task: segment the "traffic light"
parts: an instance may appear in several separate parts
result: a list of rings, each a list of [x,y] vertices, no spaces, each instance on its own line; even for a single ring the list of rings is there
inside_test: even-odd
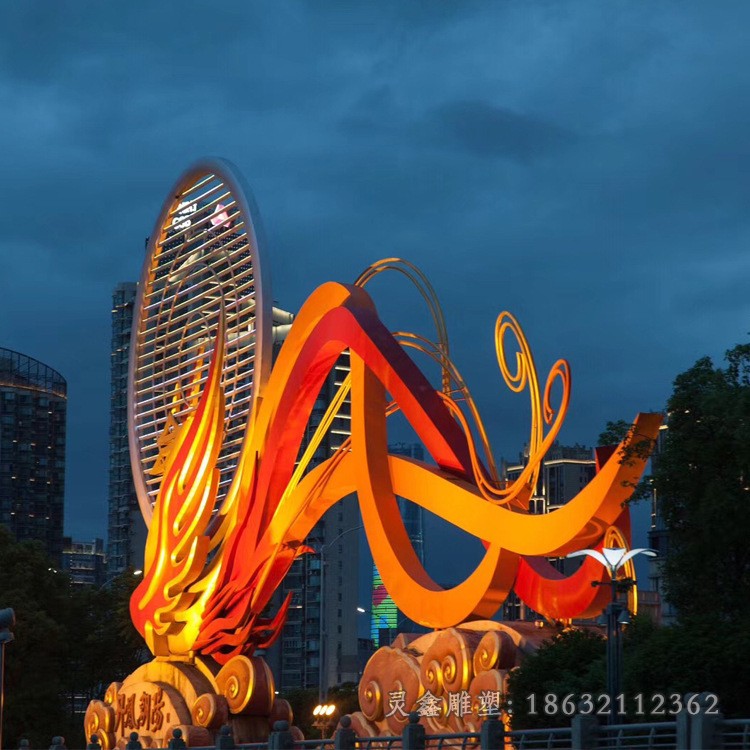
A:
[[[0,609],[0,644],[10,643],[14,638],[13,632],[11,630],[15,625],[15,614],[13,608],[7,608],[3,609]]]

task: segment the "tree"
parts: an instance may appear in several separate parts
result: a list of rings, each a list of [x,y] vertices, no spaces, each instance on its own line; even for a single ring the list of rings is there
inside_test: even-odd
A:
[[[20,738],[29,738],[32,747],[47,747],[52,736],[63,733],[66,726],[65,688],[62,676],[67,659],[68,641],[62,620],[67,602],[68,583],[66,575],[54,571],[41,543],[35,542],[17,543],[5,526],[0,526],[0,606],[13,608],[16,614],[15,639],[5,650],[5,703],[3,736],[7,747],[15,747]]]
[[[616,446],[632,434],[635,426],[630,422],[621,419],[616,421],[608,421],[604,430],[599,434],[597,446]],[[649,458],[652,454],[655,447],[655,442],[649,438],[641,438],[635,433],[628,446],[612,460],[618,460],[622,463],[626,464],[636,459],[640,460]],[[623,482],[623,486],[632,487],[632,495],[626,500],[626,504],[636,503],[640,501],[651,497],[652,489],[652,481],[650,476],[644,476],[637,483]]]
[[[360,710],[359,701],[358,684],[351,682],[347,682],[340,685],[332,687],[329,691],[328,696],[329,702],[334,703],[337,707],[341,716],[348,714],[354,713]]]
[[[86,586],[71,586],[67,599],[67,605],[62,620],[69,642],[64,680],[68,697],[69,718],[75,732],[82,731],[80,709],[94,698],[101,699],[108,685],[114,681],[121,681],[149,658],[145,643],[134,627],[129,612],[129,599],[139,580],[130,570],[124,572],[99,589]]]
[[[575,704],[582,693],[598,695],[604,692],[605,678],[605,639],[597,633],[580,629],[571,629],[562,632],[543,643],[535,653],[526,657],[520,667],[510,673],[508,695],[512,712],[512,725],[514,729],[557,727],[568,722],[560,707],[565,696],[574,695]],[[551,713],[545,710],[546,696],[554,696],[557,710]]]
[[[16,542],[4,525],[0,527],[0,607],[12,607],[16,612],[15,640],[6,648],[4,738],[8,747],[15,746],[20,738],[29,739],[32,747],[47,747],[54,735],[65,735],[68,747],[84,747],[82,715],[74,709],[85,707],[89,699],[103,697],[104,690],[113,681],[123,679],[148,657],[144,643],[133,626],[128,611],[129,598],[137,581],[130,570],[101,589],[73,586],[66,574],[55,570],[39,542]]]
[[[675,380],[674,391],[668,403],[669,427],[662,451],[655,462],[653,482],[670,541],[663,569],[668,597],[680,612],[680,624],[659,628],[646,618],[636,618],[626,631],[624,647],[624,691],[627,696],[643,695],[647,712],[652,694],[668,695],[707,691],[717,694],[722,712],[729,716],[746,716],[750,710],[750,672],[743,666],[750,661],[750,631],[746,625],[750,607],[750,377],[750,345],[740,345],[726,353],[726,368],[715,367],[709,358],[702,359]],[[510,679],[510,697],[513,701],[513,721],[515,728],[561,725],[561,714],[543,716],[545,695],[556,695],[558,702],[567,694],[602,693],[604,681],[603,646],[594,635],[560,635],[524,661]],[[608,423],[598,442],[605,444],[617,443],[627,434],[628,424],[622,421]],[[529,695],[537,696],[537,715],[529,716]]]
[[[750,711],[750,671],[737,667],[750,661],[750,632],[742,621],[727,623],[719,627],[710,616],[667,627],[658,627],[647,617],[635,617],[632,625],[627,628],[624,649],[624,691],[627,696],[644,695],[646,712],[654,706],[648,702],[654,694],[669,696],[678,694],[710,692],[718,696],[720,709],[726,716],[747,716]]]
[[[714,367],[710,358],[703,358],[675,380],[674,391],[668,403],[669,427],[664,448],[657,462],[654,481],[669,540],[664,572],[667,595],[684,620],[712,617],[720,623],[745,620],[750,614],[750,438],[750,343],[726,352],[727,368]]]
[[[605,428],[599,436],[597,443],[598,446],[616,446],[627,436],[633,424],[621,419],[613,422],[607,421]]]
[[[671,707],[674,695],[708,692],[718,696],[720,710],[727,716],[742,717],[750,714],[750,672],[740,666],[750,662],[750,631],[742,621],[728,623],[718,630],[710,618],[660,628],[647,616],[636,616],[625,631],[623,692],[626,697],[624,721],[666,721],[666,715],[652,715],[651,711],[659,705],[652,700],[654,695],[666,696]],[[599,633],[582,630],[568,630],[545,642],[536,653],[526,657],[518,669],[511,672],[508,696],[513,710],[512,723],[514,729],[566,726],[570,720],[568,713],[585,692],[590,694],[594,712],[603,707],[601,697],[605,691],[605,641]],[[642,695],[640,706],[634,699]]]

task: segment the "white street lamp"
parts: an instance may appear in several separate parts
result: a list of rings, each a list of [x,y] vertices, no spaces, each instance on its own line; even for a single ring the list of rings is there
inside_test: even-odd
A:
[[[617,573],[626,563],[640,553],[654,558],[657,553],[653,550],[645,548],[637,548],[629,551],[624,548],[616,548],[604,548],[600,551],[591,549],[586,549],[569,553],[567,557],[589,556],[601,563],[609,573],[610,577],[611,600],[604,612],[607,628],[607,690],[610,700],[609,724],[616,723],[617,714],[616,699],[621,687],[622,660],[621,625],[629,622],[629,613],[626,606],[617,601],[618,590],[627,590],[636,582],[630,579],[618,581]],[[592,585],[601,585],[602,582],[594,581]]]
[[[571,558],[586,555],[592,557],[601,563],[608,571],[612,580],[616,579],[617,573],[629,560],[639,554],[644,554],[652,557],[658,554],[653,550],[646,548],[638,548],[628,551],[624,548],[604,548],[601,552],[591,549],[587,549],[571,552],[566,557]]]

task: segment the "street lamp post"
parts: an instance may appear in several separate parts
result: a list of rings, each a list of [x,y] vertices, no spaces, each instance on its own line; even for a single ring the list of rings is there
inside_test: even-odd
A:
[[[404,623],[409,622],[414,622],[408,616],[404,616],[398,620],[394,628],[389,628],[389,636],[390,644],[391,646],[399,634],[399,630]]]
[[[321,739],[326,739],[326,735],[329,731],[338,721],[338,707],[334,704],[318,704],[313,711],[314,720],[313,725],[321,731]]]
[[[0,750],[3,746],[2,734],[3,724],[4,690],[4,652],[6,644],[14,640],[14,635],[11,629],[15,626],[15,615],[14,610],[10,608],[0,610]]]
[[[326,640],[324,610],[325,588],[324,590],[325,576],[325,552],[336,542],[344,536],[352,532],[358,531],[364,527],[361,523],[360,525],[346,529],[329,542],[320,546],[318,553],[320,557],[320,591],[319,614],[319,628],[320,632],[319,645],[319,704],[324,704],[327,696],[327,666],[325,662],[326,655],[325,650]]]
[[[97,592],[107,589],[119,578],[126,572],[126,571],[121,571],[110,576],[101,584],[94,590]],[[139,568],[132,571],[132,575],[135,577],[139,577],[143,575],[143,570]]]
[[[604,611],[607,629],[607,693],[609,697],[609,724],[616,724],[618,707],[616,701],[621,689],[622,677],[622,648],[621,625],[629,621],[628,607],[618,601],[618,591],[627,591],[636,581],[629,578],[618,581],[617,573],[627,562],[640,553],[652,557],[656,555],[655,551],[644,548],[639,548],[628,551],[623,548],[605,548],[601,551],[588,549],[568,553],[567,557],[590,556],[602,564],[609,573],[611,597],[610,601]],[[591,585],[602,585],[603,582],[595,581]]]

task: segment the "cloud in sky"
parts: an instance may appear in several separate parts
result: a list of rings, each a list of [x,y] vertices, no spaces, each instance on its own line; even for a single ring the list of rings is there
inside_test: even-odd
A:
[[[29,2],[7,6],[0,32],[0,162],[2,166],[0,344],[30,354],[60,370],[69,379],[69,449],[66,526],[77,536],[102,535],[106,526],[109,334],[110,295],[117,282],[139,277],[144,245],[168,188],[189,163],[209,153],[234,160],[252,185],[264,220],[275,300],[292,310],[316,285],[331,278],[349,282],[374,259],[395,255],[415,261],[430,278],[444,303],[456,361],[479,403],[498,452],[511,457],[525,440],[525,402],[505,392],[493,360],[492,327],[501,309],[516,312],[544,372],[560,355],[571,359],[574,396],[564,440],[592,443],[605,421],[664,406],[674,376],[704,354],[719,355],[748,332],[750,214],[748,210],[750,53],[745,38],[750,8],[742,1],[712,7],[699,3],[486,3],[410,2],[348,3],[281,0],[259,4],[229,2],[216,9],[197,2],[127,5]],[[416,298],[401,282],[377,282],[373,292],[386,320],[402,328],[427,323]]]
[[[448,103],[437,108],[432,115],[432,128],[445,133],[446,146],[452,145],[482,159],[501,158],[527,162],[558,152],[573,140],[573,134],[558,126],[527,115],[521,115],[502,107],[498,107],[486,102],[466,100]]]

